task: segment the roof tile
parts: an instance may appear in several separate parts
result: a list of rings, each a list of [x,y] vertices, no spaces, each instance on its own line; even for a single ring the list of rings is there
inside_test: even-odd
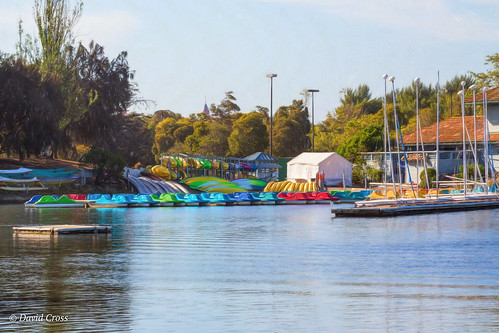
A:
[[[440,122],[439,129],[439,140],[440,144],[447,143],[455,143],[462,142],[462,117],[451,117]],[[436,143],[437,124],[435,123],[427,127],[421,129],[423,140],[424,144]],[[465,116],[465,124],[470,137],[474,137],[473,133],[474,125],[474,116]],[[477,137],[481,142],[483,139],[483,116],[476,116],[477,120]],[[403,136],[404,144],[416,144],[416,131]],[[499,142],[499,133],[490,133],[490,140],[494,142]]]

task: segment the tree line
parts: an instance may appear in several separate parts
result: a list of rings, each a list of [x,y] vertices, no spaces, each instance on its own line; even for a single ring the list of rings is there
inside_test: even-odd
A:
[[[227,91],[222,101],[210,105],[210,115],[195,112],[186,117],[169,110],[158,110],[152,115],[127,111],[134,105],[147,102],[140,98],[138,86],[133,80],[134,71],[129,67],[126,50],[113,59],[105,54],[103,46],[93,41],[87,46],[75,42],[73,30],[82,14],[83,3],[79,2],[71,9],[67,0],[34,0],[34,16],[38,32],[37,36],[25,35],[19,22],[19,39],[15,54],[0,53],[0,150],[8,156],[15,155],[21,159],[51,150],[53,156],[79,160],[93,148],[120,156],[124,164],[132,166],[137,163],[154,164],[162,152],[243,157],[258,151],[269,152],[270,130],[270,118],[268,108],[259,105],[249,112],[242,112],[232,91]],[[329,112],[325,120],[315,125],[315,151],[336,151],[352,161],[361,162],[359,152],[382,151],[383,97],[373,97],[369,87],[361,83],[357,88],[347,88],[342,91],[340,106]],[[308,94],[305,90],[300,97],[277,109],[273,119],[273,156],[278,157],[292,157],[311,149],[312,126],[308,108]],[[467,82],[466,86],[476,83],[494,86],[499,84],[499,54],[486,57],[486,63],[493,68],[485,73],[471,73],[454,77],[440,88],[440,119],[460,115],[460,106],[457,94],[461,81]],[[415,85],[397,89],[397,111],[402,133],[415,131]],[[418,83],[421,126],[430,125],[436,121],[436,87],[431,84]],[[390,92],[387,97],[389,121],[393,129],[393,105]]]

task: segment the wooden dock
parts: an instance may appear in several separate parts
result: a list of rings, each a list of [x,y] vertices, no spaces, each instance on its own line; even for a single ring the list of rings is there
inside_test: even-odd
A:
[[[438,202],[424,202],[394,205],[365,206],[346,208],[336,208],[332,207],[331,212],[337,217],[385,217],[392,216],[413,215],[439,213],[443,212],[462,211],[499,208],[499,200],[495,199],[483,200],[453,200]]]
[[[13,227],[14,233],[32,233],[55,234],[70,234],[93,233],[110,233],[113,228],[109,225],[45,225],[43,226],[25,226]]]

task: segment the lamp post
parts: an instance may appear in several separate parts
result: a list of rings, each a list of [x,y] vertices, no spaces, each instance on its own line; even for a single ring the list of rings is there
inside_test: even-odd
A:
[[[278,74],[267,74],[266,77],[270,78],[271,85],[270,96],[271,94],[270,105],[270,156],[273,157],[273,78],[278,76],[276,75]]]
[[[310,93],[312,93],[312,149],[313,153],[315,151],[314,146],[315,133],[314,118],[314,93],[319,92],[319,90],[317,89],[308,89],[307,91]]]

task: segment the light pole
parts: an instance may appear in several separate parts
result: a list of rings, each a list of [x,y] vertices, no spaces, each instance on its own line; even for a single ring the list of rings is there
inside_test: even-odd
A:
[[[273,157],[273,78],[278,76],[276,75],[278,74],[267,74],[266,77],[270,78],[271,85],[270,96],[271,94],[270,105],[270,156]]]
[[[312,93],[312,149],[313,153],[315,151],[314,148],[315,130],[314,121],[314,93],[319,92],[319,90],[317,89],[308,89],[307,91],[310,93]]]

